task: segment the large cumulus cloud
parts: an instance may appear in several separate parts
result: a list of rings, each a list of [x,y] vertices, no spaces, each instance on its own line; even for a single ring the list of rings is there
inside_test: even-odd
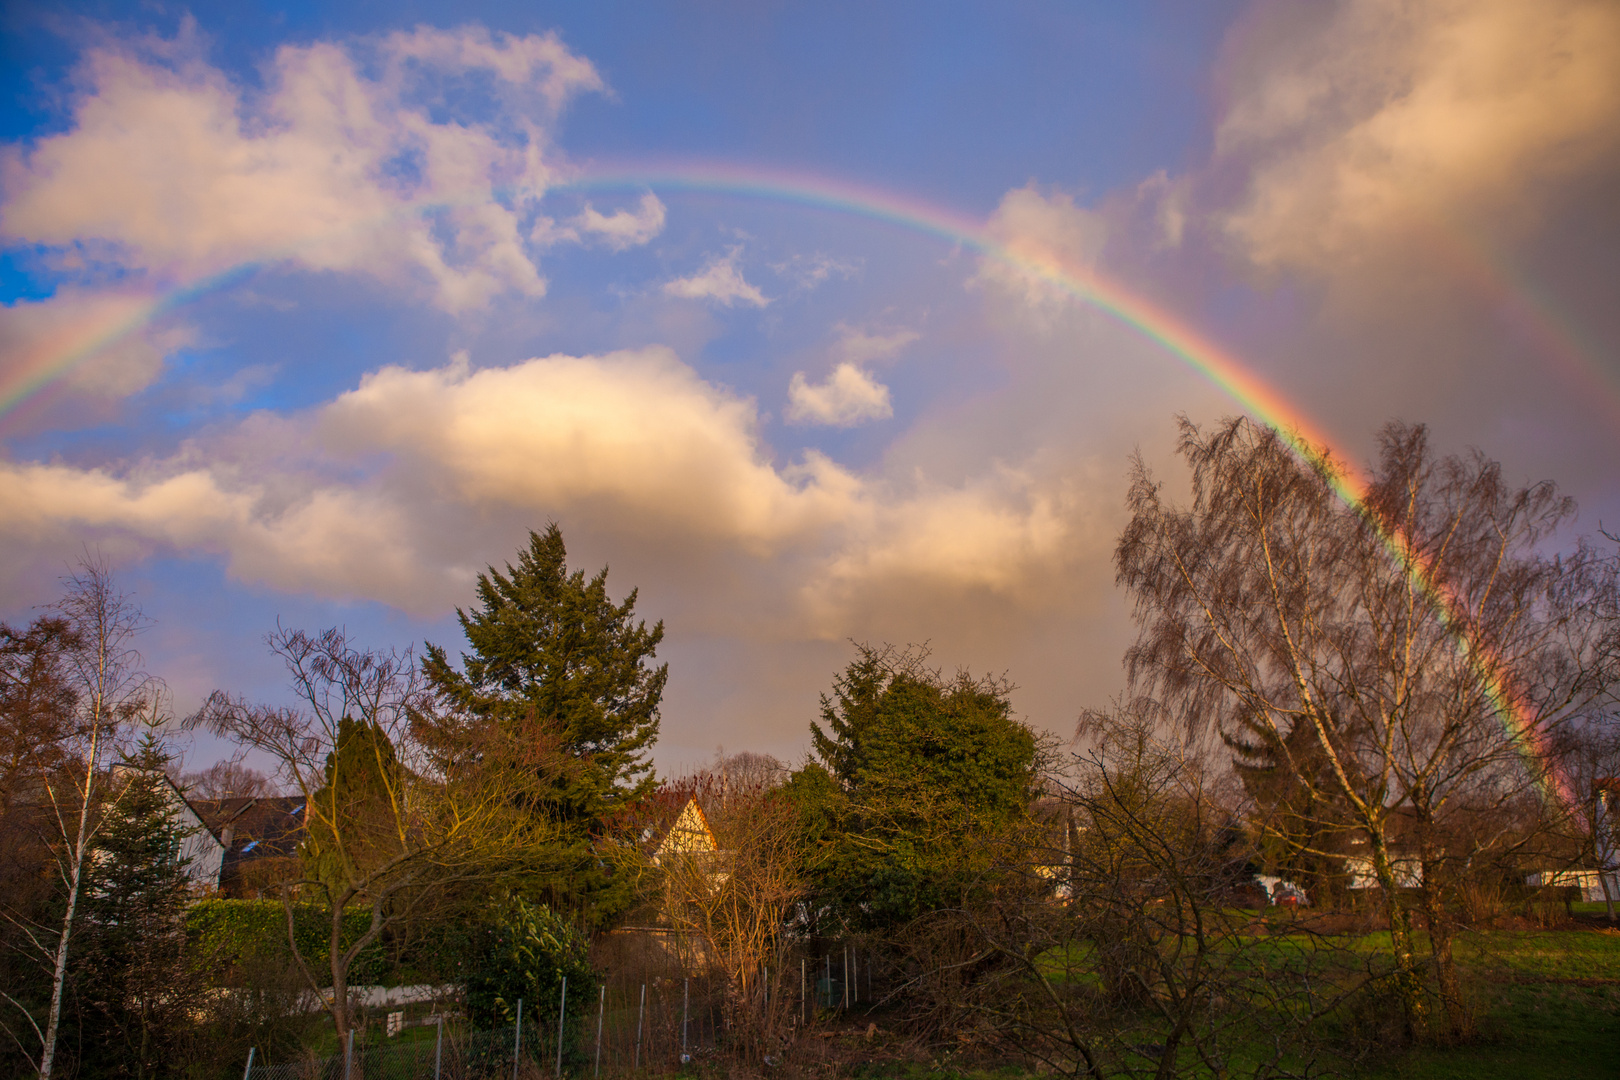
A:
[[[1236,40],[1227,74],[1228,105],[1215,131],[1216,165],[1238,161],[1244,173],[1238,202],[1219,216],[1221,226],[1257,263],[1325,266],[1362,255],[1371,247],[1420,236],[1438,221],[1493,219],[1517,228],[1535,224],[1568,180],[1612,159],[1620,145],[1620,9],[1605,0],[1358,0],[1291,11],[1265,3],[1250,15],[1248,32]]]
[[[268,65],[263,92],[250,92],[207,63],[195,35],[133,43],[108,41],[85,52],[68,129],[6,150],[0,164],[6,196],[0,212],[0,232],[8,242],[54,249],[60,266],[103,263],[172,281],[189,281],[249,260],[288,263],[308,270],[356,273],[421,290],[450,312],[476,308],[501,291],[539,297],[547,287],[526,238],[536,219],[535,202],[557,175],[549,128],[571,96],[604,88],[597,70],[550,35],[497,35],[476,27],[451,31],[421,28],[354,45],[325,42],[281,47]],[[438,88],[449,78],[482,89],[483,108],[462,116]]]
[[[665,348],[595,356],[552,356],[474,371],[463,356],[430,371],[382,368],[336,399],[297,417],[259,416],[163,457],[120,466],[80,467],[62,463],[0,462],[0,531],[19,566],[46,558],[71,539],[100,539],[130,549],[216,553],[240,580],[287,590],[375,600],[424,614],[442,610],[460,597],[506,523],[560,517],[679,562],[684,548],[776,567],[773,605],[798,609],[802,633],[838,634],[836,612],[881,582],[899,578],[935,590],[987,590],[1017,602],[1038,595],[1040,575],[1061,563],[1087,505],[1059,472],[995,467],[963,485],[855,473],[811,450],[793,462],[776,462],[761,438],[756,404],[704,379]]]

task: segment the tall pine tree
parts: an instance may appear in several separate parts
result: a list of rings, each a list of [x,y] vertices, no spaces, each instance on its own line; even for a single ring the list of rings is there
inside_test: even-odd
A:
[[[429,721],[448,757],[493,736],[526,740],[547,747],[545,795],[534,810],[551,818],[560,829],[559,848],[551,853],[549,900],[565,908],[588,901],[599,918],[608,876],[596,849],[605,824],[621,807],[651,792],[655,782],[647,753],[658,734],[660,700],[667,678],[667,665],[650,666],[663,635],[662,621],[650,628],[634,619],[635,589],[618,605],[608,596],[606,567],[589,580],[582,571],[569,572],[562,533],[554,522],[542,533],[531,533],[529,545],[503,573],[491,567],[477,579],[478,609],[457,612],[469,645],[458,671],[441,647],[428,643],[422,668],[437,697],[438,711]]]

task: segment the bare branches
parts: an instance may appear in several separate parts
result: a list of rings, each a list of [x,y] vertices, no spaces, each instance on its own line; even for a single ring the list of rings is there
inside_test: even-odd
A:
[[[293,952],[312,988],[326,1001],[340,1033],[348,1030],[347,974],[354,960],[389,926],[410,918],[421,905],[463,883],[492,880],[517,869],[554,833],[554,826],[532,808],[548,743],[541,732],[529,740],[517,733],[446,727],[428,710],[424,682],[411,652],[358,650],[338,628],[314,634],[278,627],[267,642],[287,667],[297,707],[256,705],[217,691],[185,724],[231,738],[274,759],[283,779],[303,796],[306,838],[301,852],[303,875],[282,888]],[[292,933],[292,904],[319,901],[330,916],[330,991],[304,958]],[[343,910],[356,904],[370,908],[370,926],[352,942],[342,938]]]
[[[1340,859],[1365,859],[1385,891],[1398,957],[1411,948],[1392,860],[1398,845],[1421,863],[1427,890],[1477,862],[1482,852],[1521,842],[1524,830],[1480,829],[1491,808],[1520,807],[1526,792],[1553,779],[1538,751],[1562,725],[1613,695],[1617,669],[1614,569],[1583,548],[1566,560],[1549,559],[1540,548],[1573,513],[1573,504],[1547,482],[1514,489],[1482,455],[1436,458],[1421,427],[1393,424],[1384,430],[1378,466],[1365,486],[1324,456],[1302,461],[1280,436],[1238,418],[1208,433],[1183,420],[1180,450],[1192,473],[1193,503],[1185,510],[1167,506],[1139,460],[1128,499],[1133,515],[1116,551],[1119,579],[1132,593],[1141,634],[1126,656],[1135,692],[1154,695],[1190,730],[1213,728],[1228,745],[1251,792],[1291,806],[1289,814],[1259,820],[1306,825],[1299,834],[1277,837],[1301,850],[1333,851],[1335,830]],[[1443,906],[1434,894],[1426,902],[1431,931],[1443,947]],[[1443,989],[1455,975],[1440,964]],[[1337,491],[1364,491],[1347,502]]]
[[[132,641],[148,623],[128,595],[118,591],[106,562],[87,557],[66,581],[66,593],[56,606],[74,640],[74,647],[63,652],[62,661],[78,709],[62,748],[68,767],[52,772],[44,787],[58,833],[57,861],[67,900],[55,946],[50,1003],[39,1061],[40,1080],[48,1080],[53,1069],[72,932],[91,850],[105,810],[99,785],[106,762],[119,746],[124,728],[144,710],[156,714],[162,684],[145,673]]]
[[[922,920],[915,935],[919,950],[933,950],[927,980],[938,1009],[956,1014],[967,1031],[1062,1073],[1094,1077],[1144,1075],[1284,1076],[1310,1067],[1310,1026],[1363,982],[1329,942],[1295,920],[1275,927],[1258,922],[1235,902],[1245,882],[1248,848],[1224,807],[1211,797],[1202,763],[1176,738],[1166,739],[1151,710],[1130,709],[1090,715],[1094,749],[1072,760],[1066,778],[1055,778],[1031,820],[1000,838],[994,890]]]

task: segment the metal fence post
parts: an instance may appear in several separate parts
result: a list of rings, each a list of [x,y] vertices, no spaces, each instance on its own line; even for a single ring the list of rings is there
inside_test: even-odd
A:
[[[643,1021],[646,997],[646,983],[642,984],[640,995],[640,1004],[638,1008],[638,1017],[634,1059],[634,1068],[639,1070],[639,1063],[642,1039]]]
[[[689,1057],[688,1050],[689,997],[689,988],[690,980],[687,976],[683,981],[683,1011],[682,1020],[681,1051],[682,1063],[685,1064]]]
[[[605,1000],[606,986],[605,981],[600,989],[599,1002],[599,1012],[596,1036],[594,1077],[600,1077],[600,1070],[602,1033],[605,1008]]]
[[[801,956],[801,1023],[807,1022],[806,1000],[806,963],[805,958]]]
[[[843,1008],[847,1010],[850,1004],[849,971],[849,949],[846,944],[843,951],[843,984],[842,988],[843,996]]]
[[[517,1003],[515,1037],[514,1041],[513,1080],[517,1080],[521,1051],[521,1035],[523,1011],[523,999],[519,998]]]
[[[348,1030],[345,1048],[344,1080],[350,1080],[352,1070],[352,1066],[354,1035],[354,1030],[352,1027]]]
[[[442,1013],[437,1016],[437,1033],[435,1055],[434,1080],[440,1080],[441,1076],[444,1017]]]
[[[567,985],[567,975],[562,976],[557,1038],[556,1075],[560,1079],[562,1065],[565,1024],[565,1016]]]
[[[243,1076],[243,1080],[250,1080],[256,1048],[250,1046],[250,1051],[245,1070]]]

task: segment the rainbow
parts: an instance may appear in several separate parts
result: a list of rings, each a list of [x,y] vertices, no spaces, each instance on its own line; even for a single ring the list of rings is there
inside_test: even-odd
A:
[[[587,192],[599,190],[710,192],[863,217],[926,235],[1006,265],[1107,314],[1163,347],[1220,389],[1243,410],[1273,430],[1303,459],[1315,463],[1348,460],[1305,414],[1230,354],[1164,307],[1087,268],[1071,265],[1039,246],[999,241],[980,223],[945,208],[869,186],[765,169],[699,163],[646,167],[606,167],[582,170],[546,190]],[[85,360],[202,295],[230,286],[258,269],[295,253],[290,251],[242,264],[172,290],[122,316],[41,348],[14,368],[0,388],[0,421]],[[1566,782],[1557,773],[1542,742],[1533,707],[1513,694],[1501,663],[1455,626],[1456,600],[1435,585],[1432,569],[1404,538],[1380,527],[1380,537],[1392,556],[1441,613],[1466,660],[1478,671],[1508,736],[1546,798],[1572,799]],[[1340,499],[1366,517],[1366,480],[1332,465],[1324,470]],[[442,209],[457,203],[442,201],[406,207],[387,218]],[[490,197],[487,190],[468,196],[469,203]],[[545,192],[501,192],[495,194],[536,196]]]
[[[1493,306],[1498,317],[1530,344],[1537,355],[1548,359],[1567,381],[1586,391],[1580,398],[1589,407],[1603,412],[1615,431],[1620,429],[1620,369],[1609,370],[1599,358],[1603,352],[1588,339],[1577,323],[1550,294],[1496,253],[1481,236],[1452,222],[1437,222],[1425,231],[1429,248],[1444,259],[1450,270]]]

